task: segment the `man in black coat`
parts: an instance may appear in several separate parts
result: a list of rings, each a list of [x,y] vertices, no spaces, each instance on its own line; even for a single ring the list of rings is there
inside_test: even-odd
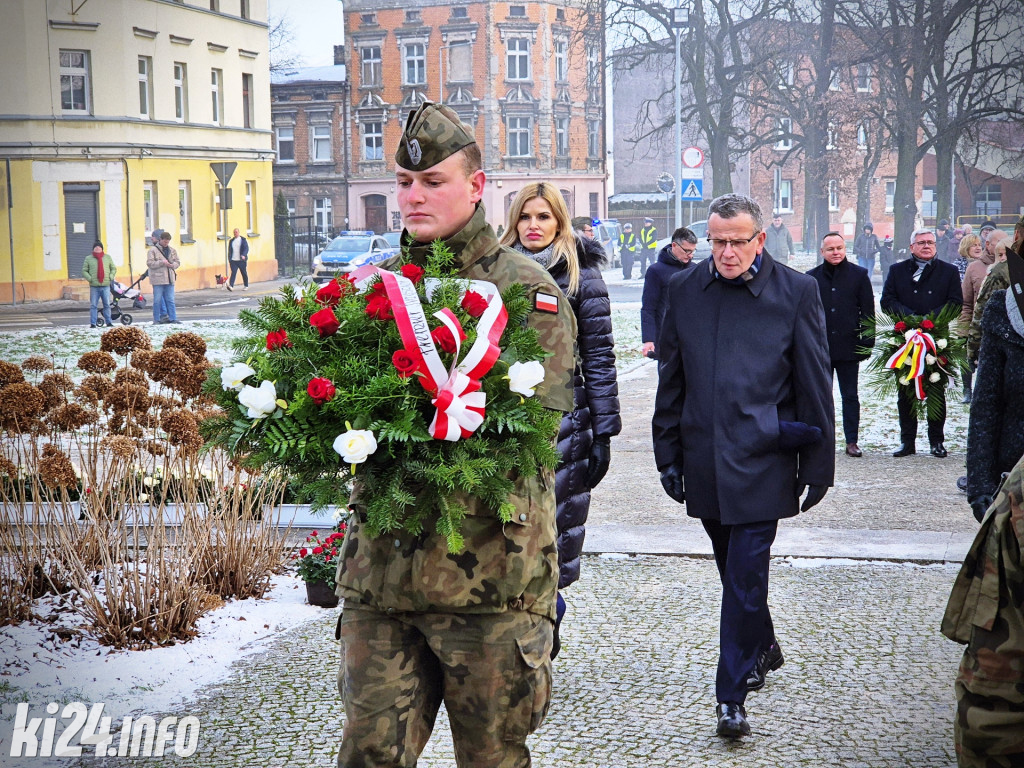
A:
[[[947,305],[962,306],[962,289],[957,267],[936,258],[936,239],[932,230],[921,228],[913,232],[910,243],[911,258],[893,265],[884,284],[880,302],[883,311],[900,316],[923,316],[939,312]],[[918,422],[911,393],[905,387],[899,387],[897,400],[901,440],[901,446],[893,453],[894,458],[916,454],[916,441]],[[928,418],[928,434],[932,455],[941,458],[948,456],[944,447],[945,397],[944,392],[941,396],[941,408],[936,418]]]
[[[834,481],[834,410],[824,315],[815,280],[774,261],[764,248],[763,213],[755,201],[743,195],[728,194],[715,199],[709,208],[708,233],[713,257],[672,277],[659,341],[659,382],[652,425],[655,457],[666,493],[685,506],[688,515],[700,519],[711,540],[723,588],[721,605],[720,652],[716,682],[718,734],[734,738],[751,732],[743,706],[748,692],[764,686],[767,672],[784,664],[767,601],[770,549],[780,520],[811,508],[821,500]]]
[[[874,346],[874,336],[870,333],[875,312],[873,292],[867,270],[847,260],[845,240],[839,232],[825,233],[820,248],[823,264],[806,272],[817,281],[824,310],[831,366],[838,380],[842,403],[842,414],[847,456],[860,458],[863,454],[858,444],[859,418],[858,375],[860,362],[870,357],[868,349]]]
[[[679,227],[675,231],[669,244],[660,250],[654,263],[648,269],[642,297],[641,320],[642,352],[645,356],[657,359],[657,342],[665,309],[668,282],[675,274],[691,266],[697,243],[697,237],[689,228]]]

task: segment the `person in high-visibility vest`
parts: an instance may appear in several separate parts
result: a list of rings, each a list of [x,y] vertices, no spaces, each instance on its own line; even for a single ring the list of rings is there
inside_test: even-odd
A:
[[[639,249],[639,243],[635,235],[632,230],[632,224],[627,222],[623,225],[623,229],[619,237],[620,251],[620,255],[622,267],[623,279],[627,280],[631,279],[631,275],[634,259]]]
[[[639,232],[641,245],[638,252],[638,256],[640,267],[640,278],[644,278],[646,274],[648,262],[652,265],[657,261],[657,232],[652,218],[645,216],[644,225]]]

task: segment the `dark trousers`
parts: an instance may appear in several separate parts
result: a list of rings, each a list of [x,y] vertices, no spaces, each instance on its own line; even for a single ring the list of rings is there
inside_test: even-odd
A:
[[[656,250],[642,248],[637,255],[637,259],[640,269],[640,277],[644,277],[646,273],[648,265],[648,262],[653,265],[656,260]]]
[[[904,445],[914,445],[916,441],[918,421],[913,405],[915,398],[908,388],[900,387],[897,400],[901,440]],[[945,390],[940,394],[941,406],[938,419],[928,419],[928,438],[931,446],[944,442],[944,425],[946,417],[946,409]]]
[[[859,407],[858,380],[859,362],[832,360],[831,364],[839,385],[841,399],[843,428],[846,443],[857,443],[859,432]]]
[[[247,260],[238,260],[240,261],[231,260],[230,263],[231,272],[229,281],[229,285],[233,286],[234,285],[237,273],[240,272],[242,276],[244,286],[248,288],[247,264]]]
[[[630,251],[623,247],[620,252],[623,278],[626,279],[631,279],[632,268],[634,263],[634,252]]]
[[[769,573],[770,549],[776,535],[778,521],[769,521],[737,525],[723,525],[717,520],[701,520],[710,538],[723,587],[720,624],[720,654],[716,678],[716,701],[744,703],[747,692],[746,681],[755,666],[759,652],[769,647],[774,640],[774,628],[767,600]]]

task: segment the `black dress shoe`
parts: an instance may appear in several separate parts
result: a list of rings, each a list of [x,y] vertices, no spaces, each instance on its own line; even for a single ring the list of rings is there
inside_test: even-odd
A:
[[[943,458],[947,457],[948,453],[941,442],[932,446],[931,451],[930,450],[931,455],[939,458]]]
[[[959,476],[956,482],[957,487],[960,492],[967,493],[967,476]]]
[[[750,734],[750,727],[746,717],[744,708],[741,704],[729,702],[717,704],[716,713],[718,719],[716,733],[720,736],[735,738]]]
[[[747,679],[747,691],[757,691],[763,688],[766,682],[767,672],[777,670],[784,665],[784,657],[779,644],[776,639],[770,646],[759,653],[755,667]]]
[[[894,457],[901,457],[916,454],[916,447],[912,444],[903,443],[892,455]]]
[[[846,455],[853,457],[862,457],[863,454],[857,443],[847,443],[845,450]]]

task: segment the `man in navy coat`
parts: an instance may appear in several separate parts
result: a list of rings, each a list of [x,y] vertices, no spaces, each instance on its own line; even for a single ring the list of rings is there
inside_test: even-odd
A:
[[[659,382],[652,425],[655,457],[666,493],[685,506],[688,515],[700,519],[711,541],[723,588],[721,612],[720,655],[716,679],[717,734],[736,738],[751,732],[744,707],[746,694],[763,686],[767,672],[784,664],[767,601],[770,549],[780,520],[811,508],[822,499],[835,478],[834,412],[824,313],[815,280],[774,261],[763,247],[765,236],[761,208],[747,196],[728,194],[715,199],[709,208],[708,233],[713,257],[671,278],[659,342]]]
[[[648,268],[642,297],[641,320],[642,352],[645,356],[657,359],[657,348],[656,341],[660,332],[661,323],[667,301],[667,287],[671,278],[680,271],[692,267],[692,259],[697,247],[697,237],[688,227],[679,227],[674,231],[670,243],[659,251],[655,262]]]
[[[962,291],[959,272],[955,266],[936,258],[937,241],[933,231],[921,228],[912,232],[910,248],[912,258],[893,264],[884,283],[880,303],[881,309],[890,314],[901,316],[923,316],[939,312],[947,305],[962,306]],[[897,399],[901,444],[892,456],[902,457],[916,453],[916,441],[918,422],[911,393],[900,386]],[[943,459],[948,455],[944,446],[945,396],[942,392],[940,412],[934,417],[928,419],[928,434],[932,455]]]
[[[845,241],[841,234],[833,231],[823,235],[820,252],[824,262],[806,273],[817,281],[825,315],[830,364],[838,380],[842,403],[842,414],[847,456],[860,458],[863,454],[858,444],[859,426],[859,406],[858,383],[859,363],[868,358],[875,341],[871,330],[875,313],[873,291],[867,269],[848,262]]]

